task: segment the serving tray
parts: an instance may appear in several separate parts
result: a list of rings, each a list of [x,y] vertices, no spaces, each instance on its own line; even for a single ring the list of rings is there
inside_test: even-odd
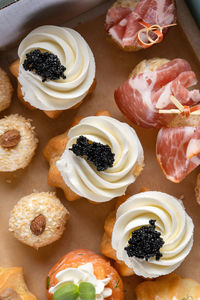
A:
[[[139,192],[143,187],[168,193],[182,199],[185,207],[195,224],[194,245],[191,252],[176,273],[184,277],[189,277],[200,281],[200,236],[199,232],[200,218],[200,207],[195,201],[194,189],[199,169],[194,170],[182,183],[176,184],[169,181],[165,178],[156,160],[155,153],[156,136],[158,131],[154,129],[145,129],[134,126],[128,122],[115,105],[113,92],[127,77],[135,65],[143,59],[157,57],[164,57],[171,59],[178,57],[188,60],[199,81],[200,75],[199,61],[180,25],[171,29],[163,42],[148,49],[133,53],[127,53],[120,50],[107,40],[104,28],[105,12],[108,6],[108,2],[99,8],[70,22],[67,26],[72,26],[79,24],[76,28],[88,42],[95,56],[97,69],[97,85],[95,90],[78,109],[66,111],[56,120],[51,120],[38,110],[32,111],[28,110],[18,101],[15,93],[11,107],[0,114],[2,116],[17,113],[33,120],[39,139],[39,146],[35,156],[27,168],[13,173],[0,173],[0,210],[1,214],[0,223],[0,265],[5,267],[12,266],[20,266],[24,268],[26,281],[31,291],[40,299],[45,299],[45,277],[49,269],[66,253],[74,249],[81,248],[89,249],[99,253],[99,246],[103,231],[104,220],[109,212],[114,208],[116,199],[104,204],[94,205],[83,199],[73,202],[67,202],[61,189],[56,190],[57,195],[70,212],[70,218],[65,232],[60,240],[37,251],[17,241],[8,230],[8,222],[10,211],[20,198],[35,191],[55,191],[47,185],[48,165],[42,155],[42,150],[50,138],[63,132],[68,128],[76,116],[86,116],[94,114],[96,111],[104,109],[109,110],[112,116],[133,126],[137,133],[144,148],[145,162],[145,168],[134,184],[129,187],[127,193],[132,194]],[[125,300],[136,300],[134,291],[135,287],[142,279],[136,276],[124,278],[125,292]],[[2,52],[0,58],[0,66],[7,70],[11,62],[17,58],[17,50],[15,48]],[[16,92],[16,80],[12,77],[13,84]]]

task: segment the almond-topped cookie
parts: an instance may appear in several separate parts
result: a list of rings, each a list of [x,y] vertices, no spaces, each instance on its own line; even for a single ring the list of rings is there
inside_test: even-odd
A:
[[[28,120],[23,117],[19,115],[10,115],[0,119],[0,172],[12,172],[17,170],[23,168],[27,167],[35,153],[36,147],[37,149],[38,140],[36,137],[35,130],[31,123],[31,120]]]
[[[136,177],[141,173],[144,163],[143,149],[135,131],[128,124],[121,122],[114,118],[112,118],[108,112],[100,112],[95,115],[79,119],[73,126],[62,135],[52,138],[44,149],[44,157],[48,160],[50,167],[48,181],[50,185],[63,188],[66,198],[70,201],[83,197],[93,202],[100,203],[108,201],[116,197],[124,194],[128,186],[135,181]]]
[[[56,196],[55,193],[42,192],[40,193],[33,193],[20,199],[15,206],[11,212],[9,222],[9,231],[13,232],[14,236],[21,242],[37,249],[44,246],[48,245],[59,239],[62,235],[65,229],[66,223],[69,217],[69,213]]]
[[[18,51],[19,60],[14,62],[10,67],[11,72],[18,80],[18,98],[27,106],[32,109],[36,108],[44,111],[47,116],[51,118],[55,118],[64,110],[77,107],[82,102],[84,98],[94,90],[95,86],[95,72],[96,70],[94,56],[89,46],[82,36],[78,32],[73,29],[64,27],[45,25],[37,28],[30,32],[22,41],[19,46]]]

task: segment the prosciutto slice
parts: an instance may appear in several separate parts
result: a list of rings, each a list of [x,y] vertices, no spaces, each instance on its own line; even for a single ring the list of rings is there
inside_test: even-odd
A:
[[[116,103],[121,111],[135,124],[144,127],[149,128],[153,127],[158,128],[165,126],[175,117],[171,114],[160,114],[158,109],[169,109],[176,108],[170,99],[171,95],[175,96],[183,105],[197,105],[200,101],[200,94],[199,90],[194,90],[190,91],[186,88],[196,85],[197,81],[194,71],[193,73],[189,64],[185,59],[175,59],[157,68],[154,72],[149,71],[133,76],[126,81],[116,90],[114,95]]]
[[[200,125],[197,127],[173,127],[169,128],[163,127],[159,132],[157,137],[156,152],[157,158],[162,170],[167,178],[173,182],[177,183],[182,181],[186,176],[198,166],[200,165]]]
[[[122,47],[130,46],[137,47],[141,47],[138,43],[136,38],[137,34],[140,29],[144,28],[138,21],[142,20],[150,25],[158,24],[158,25],[162,26],[171,24],[175,22],[176,7],[174,0],[140,0],[135,8],[123,7],[111,7],[108,11],[106,18],[106,29],[107,33],[111,35],[113,39],[117,41]]]

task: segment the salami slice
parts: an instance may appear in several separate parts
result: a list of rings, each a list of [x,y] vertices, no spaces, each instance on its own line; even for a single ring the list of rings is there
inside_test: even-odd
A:
[[[116,103],[121,111],[135,124],[144,127],[149,128],[153,127],[158,128],[165,126],[175,117],[171,114],[160,114],[158,109],[167,109],[176,108],[170,99],[171,95],[175,96],[183,105],[194,105],[200,103],[200,94],[199,90],[190,91],[186,89],[197,83],[195,73],[191,71],[191,68],[188,62],[182,59],[175,59],[161,66],[154,71],[148,71],[132,77],[125,82],[114,93]]]
[[[124,48],[127,47],[135,47],[142,48],[142,46],[138,43],[137,38],[137,34],[140,29],[145,28],[138,22],[141,20],[151,25],[156,24],[162,26],[168,25],[174,23],[176,18],[176,8],[174,0],[140,0],[136,6],[136,1],[133,1],[133,7],[123,7],[123,0],[122,2],[122,6],[114,6],[109,9],[106,18],[106,30],[109,35],[119,44]]]
[[[180,182],[192,171],[198,166],[200,165],[200,125],[197,127],[173,127],[169,128],[163,127],[159,132],[157,138],[156,148],[156,152],[157,158],[161,168],[165,174],[166,178],[176,183]]]

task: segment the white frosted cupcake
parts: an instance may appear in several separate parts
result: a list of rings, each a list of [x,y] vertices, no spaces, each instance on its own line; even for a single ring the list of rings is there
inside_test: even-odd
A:
[[[95,62],[93,54],[87,43],[79,33],[70,28],[46,25],[37,28],[30,32],[21,42],[18,49],[19,63],[14,63],[11,67],[11,71],[18,79],[20,85],[18,96],[32,107],[49,112],[62,111],[79,105],[89,92],[93,91],[95,79]],[[17,67],[19,71],[15,72]]]
[[[49,181],[50,185],[62,187],[68,200],[74,200],[83,197],[95,202],[103,202],[108,201],[117,196],[124,195],[128,185],[134,182],[136,178],[143,169],[144,160],[142,147],[134,129],[127,124],[105,115],[84,117],[77,125],[73,127],[65,134],[50,140],[44,151],[44,155],[50,163]],[[56,148],[52,145],[57,145]],[[59,175],[61,178],[59,181]]]
[[[109,232],[108,227],[112,233],[110,241],[112,248],[115,252],[117,260],[122,262],[136,274],[144,277],[153,278],[173,272],[183,261],[189,253],[193,244],[193,234],[194,226],[192,220],[185,211],[182,202],[174,197],[167,194],[155,191],[151,191],[137,194],[129,198],[119,206],[116,212],[116,218],[113,223],[114,225],[107,223],[106,233]],[[101,252],[106,253],[105,246]]]

